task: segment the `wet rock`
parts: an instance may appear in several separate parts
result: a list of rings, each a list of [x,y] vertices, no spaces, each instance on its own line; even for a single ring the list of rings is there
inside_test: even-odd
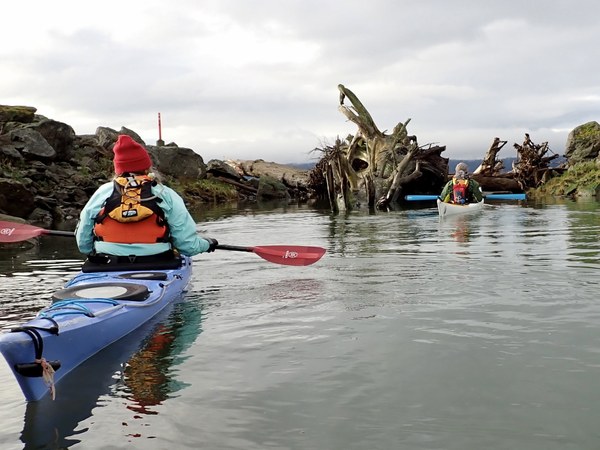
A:
[[[285,199],[289,200],[290,196],[286,187],[282,182],[268,175],[263,175],[260,179],[258,186],[258,192],[257,197],[262,200],[266,200]]]
[[[25,218],[34,210],[34,195],[22,182],[10,179],[0,178],[0,213],[3,214]]]

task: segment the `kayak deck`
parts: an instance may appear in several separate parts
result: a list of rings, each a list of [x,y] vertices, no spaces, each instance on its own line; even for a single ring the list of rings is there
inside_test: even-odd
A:
[[[0,349],[20,386],[27,401],[37,401],[49,392],[53,395],[55,385],[68,373],[101,350],[125,336],[149,321],[184,292],[191,276],[191,259],[183,256],[181,267],[174,269],[144,271],[132,270],[86,273],[82,272],[76,276],[62,289],[52,295],[52,304],[40,311],[35,318],[0,335]]]
[[[484,206],[484,202],[483,198],[480,202],[464,204],[464,205],[448,203],[437,199],[437,204],[439,216],[441,217],[453,215],[458,215],[470,213],[477,212],[482,210]]]

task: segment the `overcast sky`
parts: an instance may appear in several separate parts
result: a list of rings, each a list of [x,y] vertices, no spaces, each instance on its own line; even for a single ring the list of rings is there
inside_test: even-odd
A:
[[[443,156],[455,159],[481,159],[495,136],[508,141],[499,158],[517,156],[512,145],[529,132],[534,143],[549,142],[553,153],[563,154],[568,133],[576,126],[600,118],[600,3],[595,0],[487,0],[369,0],[105,0],[93,3],[81,0],[32,0],[3,2],[0,31],[0,104],[35,106],[38,114],[71,125],[77,134],[93,134],[98,126],[133,129],[150,145],[158,139],[157,114],[162,113],[162,139],[194,150],[205,159],[263,159],[282,163],[313,161],[319,156],[310,150],[334,143],[335,138],[357,131],[338,110],[338,84],[343,84],[357,95],[383,132],[410,118],[409,134],[416,134],[420,145],[431,143],[448,146]]]

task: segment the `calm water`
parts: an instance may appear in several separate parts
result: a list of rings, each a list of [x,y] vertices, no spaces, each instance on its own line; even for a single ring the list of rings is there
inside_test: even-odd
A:
[[[196,257],[194,279],[184,300],[134,336],[96,357],[58,386],[58,400],[26,404],[6,364],[0,362],[0,448],[161,449],[544,449],[600,449],[600,206],[596,201],[541,204],[494,203],[478,215],[440,222],[434,207],[371,215],[361,211],[342,216],[295,206],[265,210],[214,210],[200,217],[200,231],[233,245],[303,244],[327,247],[328,253],[315,266],[293,267],[274,265],[253,254],[221,251]],[[7,328],[34,314],[77,270],[82,260],[70,238],[44,237],[38,249],[0,249],[0,327]]]

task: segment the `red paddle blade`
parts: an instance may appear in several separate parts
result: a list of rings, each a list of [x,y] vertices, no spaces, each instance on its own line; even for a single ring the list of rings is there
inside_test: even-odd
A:
[[[0,221],[0,243],[11,243],[24,241],[47,233],[47,230],[27,224],[16,223],[12,222]]]
[[[268,261],[279,264],[295,266],[304,266],[312,264],[319,260],[324,255],[326,251],[325,249],[320,247],[306,246],[274,245],[268,246],[260,246],[252,247],[251,250],[260,257]]]

